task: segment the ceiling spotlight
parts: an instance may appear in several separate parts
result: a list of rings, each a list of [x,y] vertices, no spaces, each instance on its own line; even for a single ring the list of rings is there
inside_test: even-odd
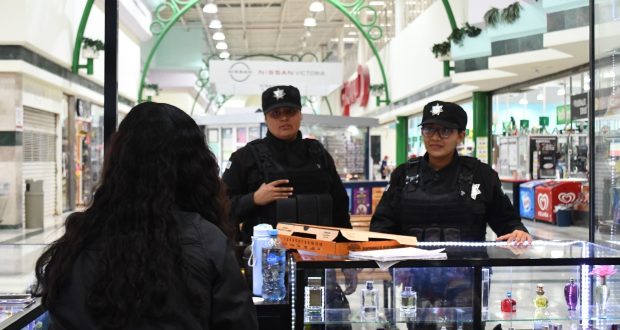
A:
[[[526,94],[524,94],[521,99],[520,99],[518,103],[521,105],[527,105],[528,103],[528,101],[525,95]]]
[[[302,48],[306,48],[307,46],[306,40],[305,42],[304,40],[301,44]]]
[[[222,51],[219,55],[220,58],[224,59],[228,59],[230,57],[230,53],[228,51],[224,50],[225,51]]]
[[[317,25],[316,23],[316,19],[312,17],[308,17],[304,19],[304,26],[309,27],[313,27]]]
[[[371,6],[385,6],[385,2],[384,1],[380,1],[374,0],[376,1],[370,1],[369,4]]]
[[[542,92],[540,93],[538,93],[536,98],[538,102],[539,101],[544,101],[544,96]]]
[[[209,28],[214,29],[218,29],[222,28],[222,24],[220,20],[218,19],[214,19],[210,22],[209,27]]]
[[[225,43],[227,42],[219,41],[216,45],[216,49],[221,50],[226,50],[228,47],[229,46]]]
[[[218,12],[218,8],[217,5],[212,2],[208,2],[203,8],[203,12],[206,13],[210,14],[214,14]]]
[[[311,32],[312,31],[308,30],[305,32],[305,36],[307,37],[311,37]]]
[[[322,3],[318,1],[313,1],[315,2],[312,2],[309,8],[310,11],[313,12],[322,12],[324,11],[324,7]]]
[[[219,31],[215,32],[212,37],[214,39],[212,40],[220,41],[225,40],[225,36],[223,32]]]
[[[357,34],[357,32],[355,31],[349,31],[347,34],[347,35],[352,36],[356,36]]]

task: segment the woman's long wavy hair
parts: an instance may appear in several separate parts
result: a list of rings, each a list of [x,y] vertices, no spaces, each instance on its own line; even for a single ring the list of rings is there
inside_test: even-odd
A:
[[[36,263],[37,292],[45,306],[53,312],[55,303],[68,282],[76,259],[85,248],[94,245],[100,252],[93,286],[87,294],[87,309],[95,322],[102,328],[126,328],[143,320],[156,316],[165,304],[168,291],[173,289],[170,284],[184,276],[179,233],[172,211],[176,209],[196,213],[216,225],[232,239],[233,230],[228,221],[228,202],[215,157],[206,144],[203,133],[191,117],[176,107],[162,103],[146,102],[135,106],[121,123],[119,129],[112,137],[105,161],[101,182],[94,195],[92,204],[83,212],[75,213],[68,217],[65,224],[66,232],[62,237],[50,245]]]

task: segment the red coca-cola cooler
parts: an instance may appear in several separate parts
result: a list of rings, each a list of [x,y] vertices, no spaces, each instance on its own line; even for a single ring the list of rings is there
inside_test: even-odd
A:
[[[557,205],[564,204],[572,204],[577,198],[581,190],[581,183],[574,181],[550,181],[535,188],[535,199],[536,203],[535,208],[535,219],[552,223],[556,223],[556,216],[554,209]]]

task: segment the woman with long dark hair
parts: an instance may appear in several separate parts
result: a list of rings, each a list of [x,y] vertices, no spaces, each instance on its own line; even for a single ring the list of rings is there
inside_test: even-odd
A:
[[[256,312],[230,244],[233,231],[227,221],[228,200],[218,175],[219,169],[214,156],[207,146],[202,132],[191,117],[176,107],[161,103],[146,102],[135,106],[121,123],[119,129],[112,137],[104,165],[102,179],[90,206],[83,212],[75,212],[67,218],[65,235],[48,247],[36,264],[37,292],[50,312],[55,329],[257,329]]]

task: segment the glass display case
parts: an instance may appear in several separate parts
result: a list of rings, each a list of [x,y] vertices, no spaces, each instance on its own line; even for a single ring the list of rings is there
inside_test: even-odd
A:
[[[45,308],[40,304],[39,299],[29,299],[29,295],[32,285],[35,281],[34,270],[36,261],[42,253],[46,246],[43,244],[0,244],[0,291],[0,329],[5,330],[17,330],[46,329],[50,326]]]
[[[613,325],[620,324],[620,286],[612,275],[607,279],[590,274],[594,265],[620,265],[620,251],[585,242],[555,242],[535,241],[531,246],[519,248],[502,243],[420,243],[419,248],[444,249],[448,258],[441,260],[407,260],[391,264],[295,253],[291,255],[291,296],[293,329],[313,328],[336,328],[351,324],[352,329],[493,329],[499,324],[505,329],[608,329]],[[602,300],[603,282],[607,293],[606,306]]]

